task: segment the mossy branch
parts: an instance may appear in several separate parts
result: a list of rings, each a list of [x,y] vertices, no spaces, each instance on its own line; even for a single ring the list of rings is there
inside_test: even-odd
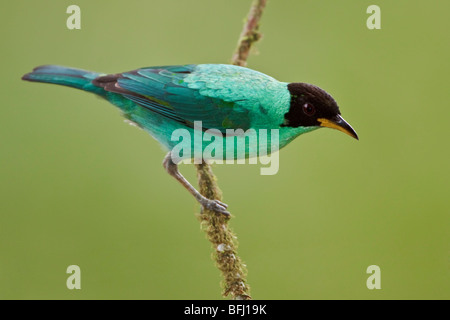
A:
[[[237,254],[237,245],[236,236],[228,226],[229,216],[221,214],[202,208],[202,212],[197,216],[201,222],[202,228],[205,232],[214,249],[213,257],[224,278],[222,284],[223,290],[222,295],[225,297],[229,295],[234,299],[240,299],[247,300],[251,299],[249,292],[249,287],[246,280],[247,269]],[[199,192],[207,198],[212,199],[222,200],[222,194],[217,184],[216,178],[211,169],[210,165],[205,162],[204,163],[196,165],[199,184]]]
[[[232,59],[232,63],[239,66],[246,66],[251,47],[256,42],[261,39],[262,35],[259,31],[259,22],[262,16],[267,0],[254,0],[251,7],[248,15],[243,29],[240,36],[237,48],[234,54]]]
[[[246,266],[241,260],[237,254],[237,238],[228,225],[230,219],[229,216],[222,215],[206,209],[202,208],[202,212],[198,216],[203,229],[206,233],[208,239],[212,244],[214,250],[213,257],[217,266],[222,273],[223,277],[222,285],[223,289],[222,295],[225,297],[229,296],[233,299],[251,300],[250,289],[246,279],[247,271]],[[245,66],[252,45],[262,37],[259,31],[259,23],[267,0],[254,0],[252,4],[243,29],[239,39],[238,46],[232,58],[232,63],[241,66]],[[222,193],[218,186],[216,178],[209,164],[205,162],[196,165],[200,193],[210,199],[222,200]]]

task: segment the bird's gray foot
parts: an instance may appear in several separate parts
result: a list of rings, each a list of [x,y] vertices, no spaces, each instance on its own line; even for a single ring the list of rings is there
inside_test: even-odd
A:
[[[182,175],[178,170],[178,166],[172,161],[171,157],[171,153],[169,152],[164,159],[163,165],[167,172],[183,185],[195,198],[203,207],[207,209],[220,214],[224,214],[226,216],[230,216],[230,213],[226,210],[228,206],[224,203],[218,200],[212,200],[205,197],[198,192]]]
[[[218,200],[213,200],[205,198],[199,200],[200,204],[206,209],[213,211],[217,213],[227,215],[225,216],[230,216],[230,213],[226,210],[228,206],[228,205]]]

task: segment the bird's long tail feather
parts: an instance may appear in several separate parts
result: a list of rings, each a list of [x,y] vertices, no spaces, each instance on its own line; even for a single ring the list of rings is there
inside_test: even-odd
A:
[[[101,94],[104,90],[91,84],[93,80],[102,74],[84,70],[54,65],[45,65],[34,68],[31,73],[26,74],[21,78],[24,80],[35,82],[49,83],[72,87],[79,89]]]

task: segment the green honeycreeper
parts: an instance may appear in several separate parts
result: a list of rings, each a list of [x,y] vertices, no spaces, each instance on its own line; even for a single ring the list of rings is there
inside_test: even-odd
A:
[[[221,64],[200,64],[198,65],[185,65],[149,67],[117,74],[104,74],[60,66],[52,65],[40,66],[22,77],[23,80],[57,84],[72,87],[94,93],[104,98],[122,110],[124,116],[148,132],[167,149],[171,151],[177,142],[170,138],[175,129],[187,129],[194,134],[194,121],[200,121],[205,129],[216,129],[223,133],[228,129],[241,129],[245,131],[249,129],[279,129],[279,148],[283,147],[299,135],[321,127],[334,128],[358,139],[356,132],[341,116],[337,103],[328,93],[314,85],[303,83],[290,83],[280,82],[265,74],[243,67]],[[204,207],[219,213],[228,214],[227,205],[219,201],[204,198],[181,174],[169,151],[164,160],[163,164],[168,173],[178,180],[196,199]]]

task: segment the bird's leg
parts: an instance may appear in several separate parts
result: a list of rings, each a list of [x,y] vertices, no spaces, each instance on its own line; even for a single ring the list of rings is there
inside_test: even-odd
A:
[[[184,177],[178,170],[178,165],[173,162],[171,158],[171,151],[166,156],[163,161],[163,165],[167,172],[184,186],[195,198],[203,207],[209,210],[226,215],[230,215],[230,213],[226,210],[228,206],[224,203],[218,200],[212,200],[205,197],[196,190]]]

